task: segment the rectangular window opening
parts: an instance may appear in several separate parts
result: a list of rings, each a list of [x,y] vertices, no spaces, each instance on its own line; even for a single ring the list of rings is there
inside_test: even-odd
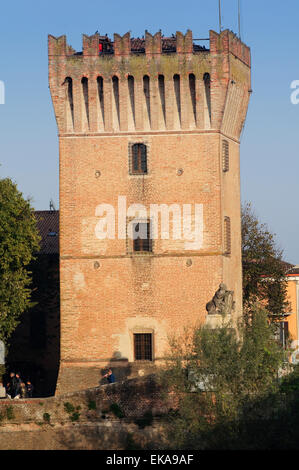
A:
[[[152,252],[151,226],[150,222],[140,222],[133,224],[133,232],[134,236],[133,243],[133,251],[136,252]]]
[[[146,361],[151,361],[153,360],[152,353],[152,334],[150,333],[137,333],[139,334],[134,334],[134,357],[135,361],[143,360]]]
[[[146,174],[148,173],[147,166],[147,148],[145,144],[141,143],[137,143],[132,146],[131,155],[131,173],[134,174]]]

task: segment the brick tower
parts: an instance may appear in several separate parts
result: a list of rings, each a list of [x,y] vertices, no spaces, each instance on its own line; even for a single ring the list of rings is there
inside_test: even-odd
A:
[[[141,373],[147,366],[159,364],[167,352],[170,334],[182,332],[183,327],[197,324],[218,315],[207,315],[206,306],[222,282],[234,293],[235,308],[233,319],[242,313],[239,139],[246,115],[250,93],[250,50],[228,29],[220,34],[210,31],[210,49],[195,44],[190,31],[166,38],[157,33],[153,36],[146,31],[144,39],[130,38],[129,32],[122,37],[115,33],[113,42],[106,35],[83,36],[83,52],[77,52],[67,45],[66,38],[49,36],[49,83],[59,132],[60,154],[60,249],[61,293],[61,357],[57,393],[98,385],[102,369],[111,364],[118,378],[123,373]],[[162,209],[153,229],[153,216],[123,211],[133,204],[140,204],[147,209],[154,203],[170,213],[170,223],[186,204],[197,204],[201,212],[201,238],[196,249],[181,238],[167,235],[162,225]],[[99,208],[102,203],[115,209],[115,233],[106,238],[99,236],[99,223],[103,214]],[[132,239],[131,232],[142,230],[150,234],[148,239]],[[192,211],[190,227],[196,228],[197,220]],[[153,237],[154,228],[160,235]]]

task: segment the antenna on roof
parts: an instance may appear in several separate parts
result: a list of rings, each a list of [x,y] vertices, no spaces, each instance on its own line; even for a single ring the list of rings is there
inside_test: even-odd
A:
[[[219,30],[221,34],[222,28],[222,22],[221,7],[221,0],[219,0]]]
[[[238,25],[239,37],[241,40],[241,22],[240,7],[240,0],[238,0]]]
[[[50,211],[55,211],[56,209],[53,201],[51,197],[49,205]]]

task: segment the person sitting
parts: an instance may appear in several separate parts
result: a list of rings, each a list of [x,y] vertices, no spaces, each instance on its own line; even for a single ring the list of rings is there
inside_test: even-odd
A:
[[[30,380],[27,380],[26,386],[27,390],[27,396],[28,398],[32,398],[33,394],[33,390],[34,388]]]
[[[113,373],[111,368],[110,368],[107,373],[103,376],[103,378],[107,378],[109,384],[114,383],[115,383],[115,377]]]

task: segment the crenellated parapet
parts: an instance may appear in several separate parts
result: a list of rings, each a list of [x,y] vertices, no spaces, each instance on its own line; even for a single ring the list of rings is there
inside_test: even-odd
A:
[[[66,35],[63,35],[59,37],[55,37],[49,34],[48,39],[48,53],[49,57],[54,56],[65,56],[66,54],[67,48],[67,44]]]
[[[100,37],[98,33],[95,34],[91,36],[85,35],[83,35],[83,55],[86,56],[94,56],[98,54],[99,52],[99,37]]]
[[[226,30],[219,34],[213,31],[210,31],[210,51],[212,55],[219,54],[232,54],[250,68],[251,64],[250,48],[243,43],[234,33],[228,30]]]
[[[162,53],[162,38],[161,31],[157,32],[155,35],[151,35],[147,30],[145,33],[145,48],[146,54],[148,57],[152,57],[154,55],[158,55]]]
[[[192,54],[193,52],[193,40],[192,31],[190,30],[189,29],[185,35],[180,32],[176,32],[176,50],[177,54]]]
[[[125,35],[121,36],[115,33],[114,36],[114,53],[115,57],[126,57],[130,55],[131,51],[131,43],[130,34],[128,31]]]
[[[59,131],[61,134],[144,132],[212,130],[222,131],[233,138],[238,139],[245,119],[251,86],[250,81],[250,49],[231,32],[227,30],[219,34],[210,30],[209,48],[200,45],[193,38],[192,31],[188,30],[185,34],[178,32],[170,37],[164,37],[160,31],[153,35],[146,31],[143,38],[131,38],[129,32],[123,35],[115,34],[113,40],[97,33],[91,36],[83,35],[83,52],[76,52],[67,44],[66,36],[54,37],[49,34],[49,83]]]

